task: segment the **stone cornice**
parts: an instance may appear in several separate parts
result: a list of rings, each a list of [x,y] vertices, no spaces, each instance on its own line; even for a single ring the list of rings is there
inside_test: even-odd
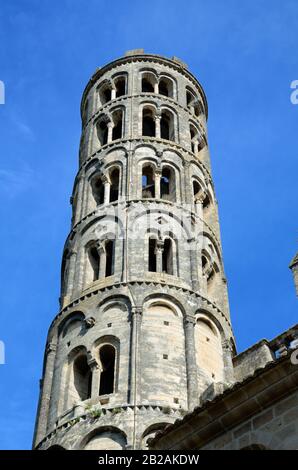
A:
[[[183,111],[189,113],[189,118],[195,120],[193,121],[199,125],[205,133],[206,131],[200,120],[196,115],[191,112],[189,108],[183,106],[176,100],[172,98],[162,95],[155,93],[137,93],[139,94],[122,95],[122,96],[109,101],[102,106],[99,107],[97,111],[93,113],[83,125],[83,132],[89,124],[96,120],[101,114],[108,113],[111,108],[115,108],[117,105],[121,105],[122,101],[124,103],[131,99],[138,98],[146,98],[153,101],[158,100],[162,102],[162,104],[167,103],[178,108]]]
[[[199,299],[202,303],[199,309],[214,311],[222,317],[232,331],[232,326],[230,320],[217,305],[206,297],[190,289],[173,284],[167,281],[167,283],[143,279],[145,280],[133,280],[126,282],[115,282],[112,284],[101,287],[95,286],[93,291],[91,287],[87,292],[83,293],[60,310],[51,323],[49,330],[53,328],[55,324],[62,315],[78,305],[82,302],[91,297],[96,296],[100,293],[102,294],[106,292],[116,291],[126,287],[135,285],[160,287],[162,289],[166,288],[170,291],[180,292],[195,299]]]
[[[182,64],[177,62],[174,60],[157,55],[151,54],[137,54],[135,55],[122,57],[115,60],[107,64],[103,67],[96,70],[87,84],[83,92],[81,103],[81,117],[83,113],[85,99],[87,94],[91,88],[103,75],[119,65],[123,65],[127,63],[135,62],[139,62],[158,63],[162,65],[165,65],[171,68],[176,72],[188,78],[198,90],[202,97],[205,109],[206,119],[208,118],[208,108],[207,99],[204,91],[201,84],[194,75],[185,68]]]
[[[99,158],[101,153],[104,153],[103,158],[106,150],[110,151],[114,149],[121,148],[127,152],[125,148],[126,143],[132,144],[141,142],[145,145],[151,144],[161,144],[167,146],[171,150],[176,149],[173,151],[177,151],[182,157],[183,152],[188,155],[191,159],[190,163],[196,162],[200,166],[202,167],[202,170],[206,178],[208,178],[212,183],[212,178],[210,170],[201,160],[199,160],[198,156],[178,143],[173,141],[168,140],[155,137],[141,136],[140,137],[128,138],[124,138],[115,140],[101,147],[96,151],[92,153],[90,157],[83,161],[79,168],[77,175],[91,162],[93,158]]]
[[[134,406],[128,404],[124,405],[110,407],[100,408],[101,414],[104,416],[113,417],[113,410],[117,410],[117,415],[119,411],[120,412],[128,412],[135,409],[140,410],[145,410],[156,411],[160,413],[167,414],[170,416],[173,415],[177,418],[186,415],[186,410],[181,408],[177,408],[156,404],[143,404]],[[38,449],[46,442],[50,440],[55,437],[58,433],[64,429],[69,429],[76,424],[82,421],[89,419],[93,422],[97,422],[99,424],[101,419],[100,417],[96,418],[92,418],[91,414],[86,412],[74,418],[75,417],[70,418],[62,424],[58,425],[55,429],[51,431],[40,441],[36,447]]]
[[[88,214],[83,218],[76,223],[71,230],[66,240],[64,248],[64,251],[70,239],[73,240],[75,235],[78,230],[82,230],[83,227],[79,228],[83,223],[87,221],[91,221],[93,216],[96,218],[97,216],[101,215],[101,211],[105,212],[107,207],[116,206],[120,204],[125,204],[128,208],[132,203],[153,204],[158,204],[156,205],[164,204],[170,206],[172,211],[174,207],[175,208],[186,210],[184,206],[180,203],[176,203],[162,199],[148,199],[150,198],[142,199],[134,198],[120,201],[116,201],[108,204],[104,204]],[[209,224],[197,214],[193,211],[187,211],[189,215],[194,217],[200,220],[214,238],[221,256],[222,258],[222,252],[220,240],[215,232]]]

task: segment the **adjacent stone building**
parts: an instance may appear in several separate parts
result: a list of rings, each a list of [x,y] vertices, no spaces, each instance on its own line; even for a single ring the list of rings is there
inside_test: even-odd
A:
[[[202,87],[183,62],[134,50],[96,71],[86,86],[81,103],[82,131],[79,155],[79,169],[75,180],[71,202],[73,210],[71,229],[65,244],[62,263],[60,310],[50,326],[46,347],[34,441],[34,449],[147,449],[150,439],[175,421],[173,430],[191,410],[205,410],[208,403],[221,393],[222,401],[214,402],[218,413],[223,412],[228,393],[238,393],[246,376],[256,378],[255,371],[257,364],[270,372],[277,343],[261,342],[250,350],[237,356],[230,319],[226,280],[224,272],[216,198],[211,174],[206,123],[208,111],[206,98]],[[176,445],[167,430],[153,441],[155,448]],[[283,368],[283,359],[277,359],[278,367]]]

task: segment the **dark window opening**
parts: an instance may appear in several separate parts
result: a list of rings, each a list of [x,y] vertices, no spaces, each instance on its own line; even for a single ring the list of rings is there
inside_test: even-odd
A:
[[[167,97],[169,97],[169,90],[167,82],[164,80],[160,80],[159,85],[159,94],[163,95]]]
[[[111,100],[111,89],[107,87],[106,87],[102,89],[100,94],[101,98],[101,104],[103,105],[109,101]]]
[[[170,181],[171,173],[169,169],[167,168],[166,168],[162,170],[162,174],[160,182],[160,190],[161,198],[168,199],[168,197],[170,194]]]
[[[90,261],[93,271],[93,282],[99,279],[100,258],[98,251],[96,247],[91,247],[89,250],[89,257]]]
[[[115,348],[110,345],[104,345],[100,350],[99,357],[100,355],[100,360],[102,368],[100,379],[100,384],[99,395],[110,394],[114,392],[114,387],[115,365]]]
[[[152,167],[150,166],[145,166],[144,168],[143,166],[142,179],[142,197],[145,198],[154,198],[155,196],[155,184],[154,171]]]
[[[111,186],[110,187],[110,202],[113,202],[118,200],[119,194],[119,169],[117,168],[113,170],[112,171],[110,175]]]
[[[74,376],[74,385],[77,392],[81,400],[83,401],[91,397],[91,388],[92,376],[90,368],[87,362],[87,359],[85,355],[80,355],[74,362],[73,366]]]
[[[198,197],[199,193],[200,195],[201,188],[198,182],[197,181],[193,181],[193,192],[194,198]]]
[[[117,98],[126,94],[126,81],[124,77],[119,77],[116,81],[115,79],[116,93],[116,98]]]
[[[161,119],[160,124],[160,128],[161,138],[163,139],[170,140],[170,125],[168,116],[163,113]]]
[[[173,275],[173,251],[172,242],[173,241],[168,238],[164,240],[164,245],[162,257],[162,271],[165,273]]]
[[[107,277],[112,275],[114,271],[113,267],[114,261],[114,241],[112,240],[110,240],[106,243],[105,247],[106,257],[106,267],[105,276]]]
[[[207,209],[210,205],[210,199],[208,195],[207,194],[203,202],[203,209]]]
[[[121,111],[118,111],[113,114],[114,126],[112,132],[112,138],[113,142],[114,140],[122,138],[122,128],[123,124],[122,113]]]
[[[148,270],[152,272],[156,272],[156,267],[157,269],[156,262],[156,239],[153,238],[149,238],[149,255],[148,266]]]
[[[208,262],[206,257],[204,256],[203,255],[201,260],[202,262],[202,267],[203,269],[207,266]]]
[[[153,93],[154,93],[154,87],[150,81],[148,79],[144,77],[142,80],[142,92]]]
[[[161,116],[160,127],[160,132],[161,138],[168,140],[174,140],[174,119],[172,114],[167,111],[163,111]]]
[[[148,109],[143,109],[142,128],[142,132],[143,136],[155,137],[156,133],[155,128],[155,121],[152,110]]]
[[[102,146],[106,144],[107,144],[108,138],[108,127],[106,122],[102,121],[98,124],[97,128],[98,136],[100,143]]]
[[[94,181],[93,179],[92,190],[93,194],[96,204],[99,205],[104,203],[104,185],[100,177],[97,177]]]
[[[160,183],[160,194],[161,198],[167,200],[171,201],[175,201],[176,199],[176,191],[175,178],[175,174],[173,169],[169,167],[165,167],[162,169],[162,173]]]
[[[186,93],[186,97],[187,105],[188,107],[191,103],[193,98],[192,94],[188,91]]]

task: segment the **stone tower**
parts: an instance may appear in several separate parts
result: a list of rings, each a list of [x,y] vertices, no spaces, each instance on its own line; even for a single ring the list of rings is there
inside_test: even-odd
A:
[[[198,405],[203,397],[213,396],[215,390],[233,382],[232,356],[235,350],[230,320],[226,282],[223,265],[216,198],[211,174],[206,126],[207,104],[203,89],[184,63],[175,57],[171,59],[134,50],[96,71],[85,88],[81,104],[82,132],[79,155],[79,169],[75,180],[71,201],[73,213],[70,233],[65,244],[62,263],[60,310],[50,326],[46,348],[34,442],[34,448],[99,449],[146,448],[148,438]]]

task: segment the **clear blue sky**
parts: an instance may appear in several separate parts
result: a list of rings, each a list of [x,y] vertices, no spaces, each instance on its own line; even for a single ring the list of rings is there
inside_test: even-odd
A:
[[[6,104],[0,106],[0,138],[1,254],[0,339],[6,343],[6,365],[0,365],[0,449],[30,448],[36,409],[44,346],[48,327],[58,308],[61,253],[70,225],[71,214],[69,200],[76,171],[80,133],[79,105],[84,86],[96,68],[120,56],[128,49],[143,48],[148,52],[181,57],[203,85],[209,102],[209,135],[213,172],[219,204],[225,266],[228,279],[232,318],[239,352],[264,337],[271,338],[297,322],[297,303],[288,264],[298,248],[297,225],[297,149],[298,107],[290,103],[290,83],[298,77],[298,0],[242,0],[189,0],[185,2],[174,0],[128,1],[84,0],[0,0],[0,79],[6,83]]]

